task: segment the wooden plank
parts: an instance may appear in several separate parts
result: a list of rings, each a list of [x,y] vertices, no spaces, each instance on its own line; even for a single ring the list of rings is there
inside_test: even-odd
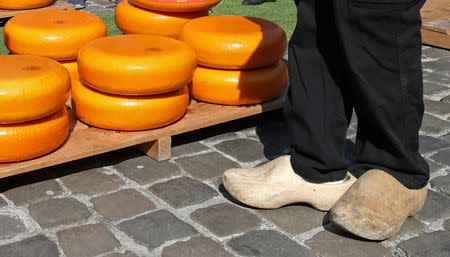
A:
[[[177,122],[166,127],[147,131],[129,132],[124,132],[104,130],[88,126],[75,118],[73,111],[70,111],[71,119],[70,135],[64,145],[52,153],[36,159],[17,163],[4,164],[0,164],[0,178],[14,175],[71,161],[112,151],[169,137],[175,135],[230,121],[277,109],[283,107],[284,97],[281,97],[272,101],[260,105],[240,106],[224,106],[192,101],[185,116]]]
[[[446,7],[442,7],[434,9],[428,10],[422,10],[421,12],[422,16],[422,20],[423,22],[441,20],[446,18],[450,18],[450,6]]]
[[[144,153],[149,156],[158,161],[160,161],[167,160],[171,158],[171,137],[164,137],[166,138],[161,138],[151,142],[143,144],[137,145],[136,147]]]
[[[74,6],[66,1],[62,0],[56,0],[55,2],[48,6],[40,8],[25,10],[12,10],[0,9],[0,18],[7,18],[15,16],[19,14],[20,14],[32,11],[41,10],[59,10],[72,9],[75,7]],[[10,1],[14,1],[16,0],[12,0]]]
[[[447,18],[447,19],[429,22],[424,23],[422,27],[424,29],[425,29],[441,33],[446,34],[450,34],[450,18]]]
[[[428,45],[437,46],[443,48],[450,49],[450,35],[426,29],[422,29],[422,40],[423,44]]]
[[[422,10],[428,10],[438,8],[444,6],[450,6],[450,4],[449,0],[427,0],[422,8]]]

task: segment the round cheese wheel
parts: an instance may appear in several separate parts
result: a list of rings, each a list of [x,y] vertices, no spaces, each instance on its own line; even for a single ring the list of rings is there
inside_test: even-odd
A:
[[[27,9],[31,9],[43,7],[49,5],[54,1],[52,0],[0,0],[0,9],[9,9],[16,10]]]
[[[81,49],[78,58],[78,67],[80,80],[92,87],[98,90],[109,93],[123,95],[145,95],[158,94],[173,91],[181,88],[191,80],[196,67],[196,59],[194,51],[182,42],[171,38],[153,35],[134,35],[122,35],[109,37],[96,40],[89,43]]]
[[[212,7],[218,4],[222,0],[131,0],[138,6],[147,9],[151,10],[169,12],[190,12],[203,10],[207,10]]]
[[[8,124],[25,122],[45,117],[58,111],[65,103],[70,93],[70,78],[68,73],[64,66],[53,60],[46,58],[35,56],[11,55],[2,55],[0,59],[0,124]]]
[[[16,162],[35,158],[46,154],[53,151],[63,144],[68,135],[69,123],[69,118],[68,113],[65,107],[60,107],[59,111],[51,115],[41,119],[24,123],[0,125],[0,163],[9,162]]]
[[[71,78],[71,82],[73,83],[79,79],[78,72],[78,65],[76,60],[72,61],[61,61],[60,63],[67,69],[69,73]]]
[[[159,95],[145,96],[126,96],[114,95],[98,91],[82,84],[82,82],[77,82],[72,87],[72,104],[79,119],[86,123],[99,128],[115,130],[129,131],[146,130],[165,126],[174,122],[183,116],[187,109],[189,102],[189,94],[187,86],[175,91]]]
[[[191,96],[195,99],[211,103],[226,105],[244,105],[262,103],[280,96],[285,89],[288,83],[288,71],[286,66],[281,60],[276,64],[266,68],[250,70],[221,70],[208,68],[199,66],[196,71],[190,87]]]
[[[4,34],[5,44],[12,53],[21,54],[36,55],[51,58],[57,60],[73,60],[77,58],[77,54],[81,47],[90,41],[107,35],[105,23],[95,15],[79,11],[63,10],[44,10],[20,14],[14,17],[7,22],[4,29]]]
[[[248,69],[265,67],[276,63],[282,58],[286,50],[287,40],[283,29],[274,23],[269,21],[257,18],[238,16],[209,16],[195,19],[185,24],[180,34],[179,38],[193,48],[197,55],[198,63],[205,66],[222,69]]]
[[[115,11],[115,20],[117,25],[121,31],[127,34],[152,34],[171,37],[177,37],[183,25],[192,19],[208,15],[208,10],[205,10],[196,12],[174,13],[168,13],[143,9],[138,7],[129,0],[124,0],[117,5]]]

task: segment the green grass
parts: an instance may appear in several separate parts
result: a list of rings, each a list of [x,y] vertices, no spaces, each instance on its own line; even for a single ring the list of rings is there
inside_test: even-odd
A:
[[[294,1],[290,0],[277,0],[277,2],[264,3],[264,4],[257,6],[245,6],[241,5],[241,0],[222,0],[222,2],[211,10],[210,15],[238,15],[263,18],[274,22],[281,26],[285,31],[289,39],[294,29],[296,21],[296,11]],[[113,35],[122,34],[115,24],[113,12],[110,14],[103,14],[97,15],[106,23],[108,30],[108,35]],[[3,37],[0,37],[0,54],[7,54],[8,52],[3,41]],[[0,35],[3,35],[3,26],[0,29]]]

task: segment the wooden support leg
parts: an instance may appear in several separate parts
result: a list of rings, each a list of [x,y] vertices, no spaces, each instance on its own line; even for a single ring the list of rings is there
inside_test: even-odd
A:
[[[165,137],[148,143],[137,145],[136,147],[144,153],[158,161],[160,161],[167,160],[171,158],[171,137]]]

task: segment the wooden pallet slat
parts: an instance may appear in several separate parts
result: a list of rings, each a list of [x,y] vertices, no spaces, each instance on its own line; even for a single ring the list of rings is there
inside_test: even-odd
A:
[[[438,47],[450,49],[450,0],[427,0],[424,6],[421,11],[422,17],[422,43],[428,45],[436,46]]]
[[[170,147],[171,141],[170,137],[176,135],[246,117],[281,108],[284,102],[284,96],[272,101],[262,104],[246,106],[227,106],[217,105],[199,102],[193,100],[185,116],[174,124],[161,128],[147,131],[129,132],[112,131],[95,128],[87,125],[76,119],[74,112],[70,109],[70,135],[64,145],[52,153],[36,159],[16,163],[0,164],[0,178],[11,176],[22,173],[52,166],[112,151],[132,146],[140,145],[139,148],[149,155],[158,160],[162,160],[170,158]]]
[[[62,10],[73,9],[74,7],[73,5],[63,0],[56,0],[51,4],[45,7],[33,9],[23,10],[12,10],[0,9],[0,18],[7,18],[16,16],[16,15],[32,11],[41,10]],[[12,0],[10,1],[14,1],[16,0]]]

